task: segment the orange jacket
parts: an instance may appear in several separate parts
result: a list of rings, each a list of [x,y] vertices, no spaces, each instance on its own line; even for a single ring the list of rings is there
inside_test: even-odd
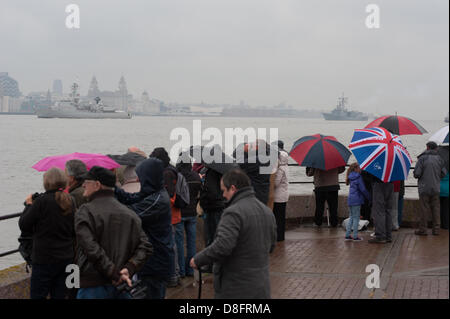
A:
[[[181,209],[174,206],[174,203],[176,198],[176,194],[174,194],[174,195],[171,199],[170,197],[172,215],[172,225],[177,224],[181,222]]]

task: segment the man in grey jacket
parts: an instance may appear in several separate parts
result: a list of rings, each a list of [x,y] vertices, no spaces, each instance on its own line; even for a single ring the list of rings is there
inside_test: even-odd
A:
[[[192,268],[196,268],[213,263],[215,298],[220,299],[270,299],[269,254],[273,251],[276,241],[276,225],[275,218],[271,210],[256,198],[248,176],[241,169],[233,169],[226,173],[221,180],[221,187],[224,196],[228,201],[228,206],[224,211],[218,226],[215,239],[212,244],[192,258],[190,264]]]
[[[440,221],[440,179],[444,177],[447,173],[444,164],[444,162],[437,151],[437,144],[434,142],[429,142],[426,144],[427,150],[418,157],[418,160],[414,170],[414,177],[418,179],[419,202],[421,206],[420,213],[419,229],[414,233],[417,235],[427,235],[427,228],[428,218],[431,211],[433,229],[432,232],[433,235],[439,235]]]

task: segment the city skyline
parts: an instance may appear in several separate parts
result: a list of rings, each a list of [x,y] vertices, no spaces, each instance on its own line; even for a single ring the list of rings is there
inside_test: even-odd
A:
[[[383,113],[397,112],[409,116],[428,118],[445,115],[448,108],[448,2],[440,0],[376,1],[380,9],[380,29],[370,29],[365,25],[367,4],[356,0],[344,0],[339,2],[324,0],[319,3],[309,0],[301,1],[219,1],[212,3],[202,0],[186,3],[180,0],[147,2],[135,0],[126,5],[104,1],[75,1],[80,8],[81,22],[79,30],[68,30],[64,23],[67,16],[64,3],[48,0],[39,1],[2,1],[0,16],[0,42],[7,44],[0,62],[0,70],[7,72],[18,81],[22,92],[45,91],[52,88],[53,79],[62,79],[66,93],[71,82],[78,80],[81,93],[86,94],[92,75],[96,76],[102,90],[117,90],[120,75],[126,76],[129,92],[137,98],[146,90],[151,97],[170,103],[200,103],[238,105],[242,99],[249,105],[277,105],[283,102],[294,107],[331,110],[336,104],[337,97],[344,92],[349,98],[349,106],[364,112]]]

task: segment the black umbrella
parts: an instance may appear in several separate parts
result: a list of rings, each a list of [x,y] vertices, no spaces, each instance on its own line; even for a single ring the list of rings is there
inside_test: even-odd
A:
[[[107,156],[109,157],[121,165],[133,166],[137,166],[138,164],[146,159],[145,157],[138,154],[134,152],[127,152],[127,153],[120,155],[112,155],[108,154]]]
[[[365,128],[380,127],[386,128],[388,130],[392,133],[398,135],[406,135],[410,134],[417,135],[421,135],[427,132],[420,124],[410,118],[396,115],[387,115],[376,119],[367,125]]]

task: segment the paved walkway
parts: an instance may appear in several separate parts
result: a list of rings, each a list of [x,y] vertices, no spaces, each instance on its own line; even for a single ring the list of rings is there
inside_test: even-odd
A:
[[[278,243],[270,258],[271,291],[273,299],[389,299],[449,299],[449,232],[442,230],[440,236],[416,236],[413,229],[401,229],[393,234],[393,242],[389,244],[369,244],[366,240],[370,238],[370,231],[360,233],[364,240],[360,242],[347,242],[343,240],[345,231],[341,228],[334,229],[325,228],[319,229],[303,226],[286,232],[286,241]],[[167,299],[196,299],[199,293],[192,277],[188,277],[182,280],[182,285],[175,288],[167,288]],[[381,271],[379,289],[366,289],[366,277],[371,274],[365,270],[368,264],[377,264]],[[214,298],[212,274],[205,274],[202,289],[202,299]]]

